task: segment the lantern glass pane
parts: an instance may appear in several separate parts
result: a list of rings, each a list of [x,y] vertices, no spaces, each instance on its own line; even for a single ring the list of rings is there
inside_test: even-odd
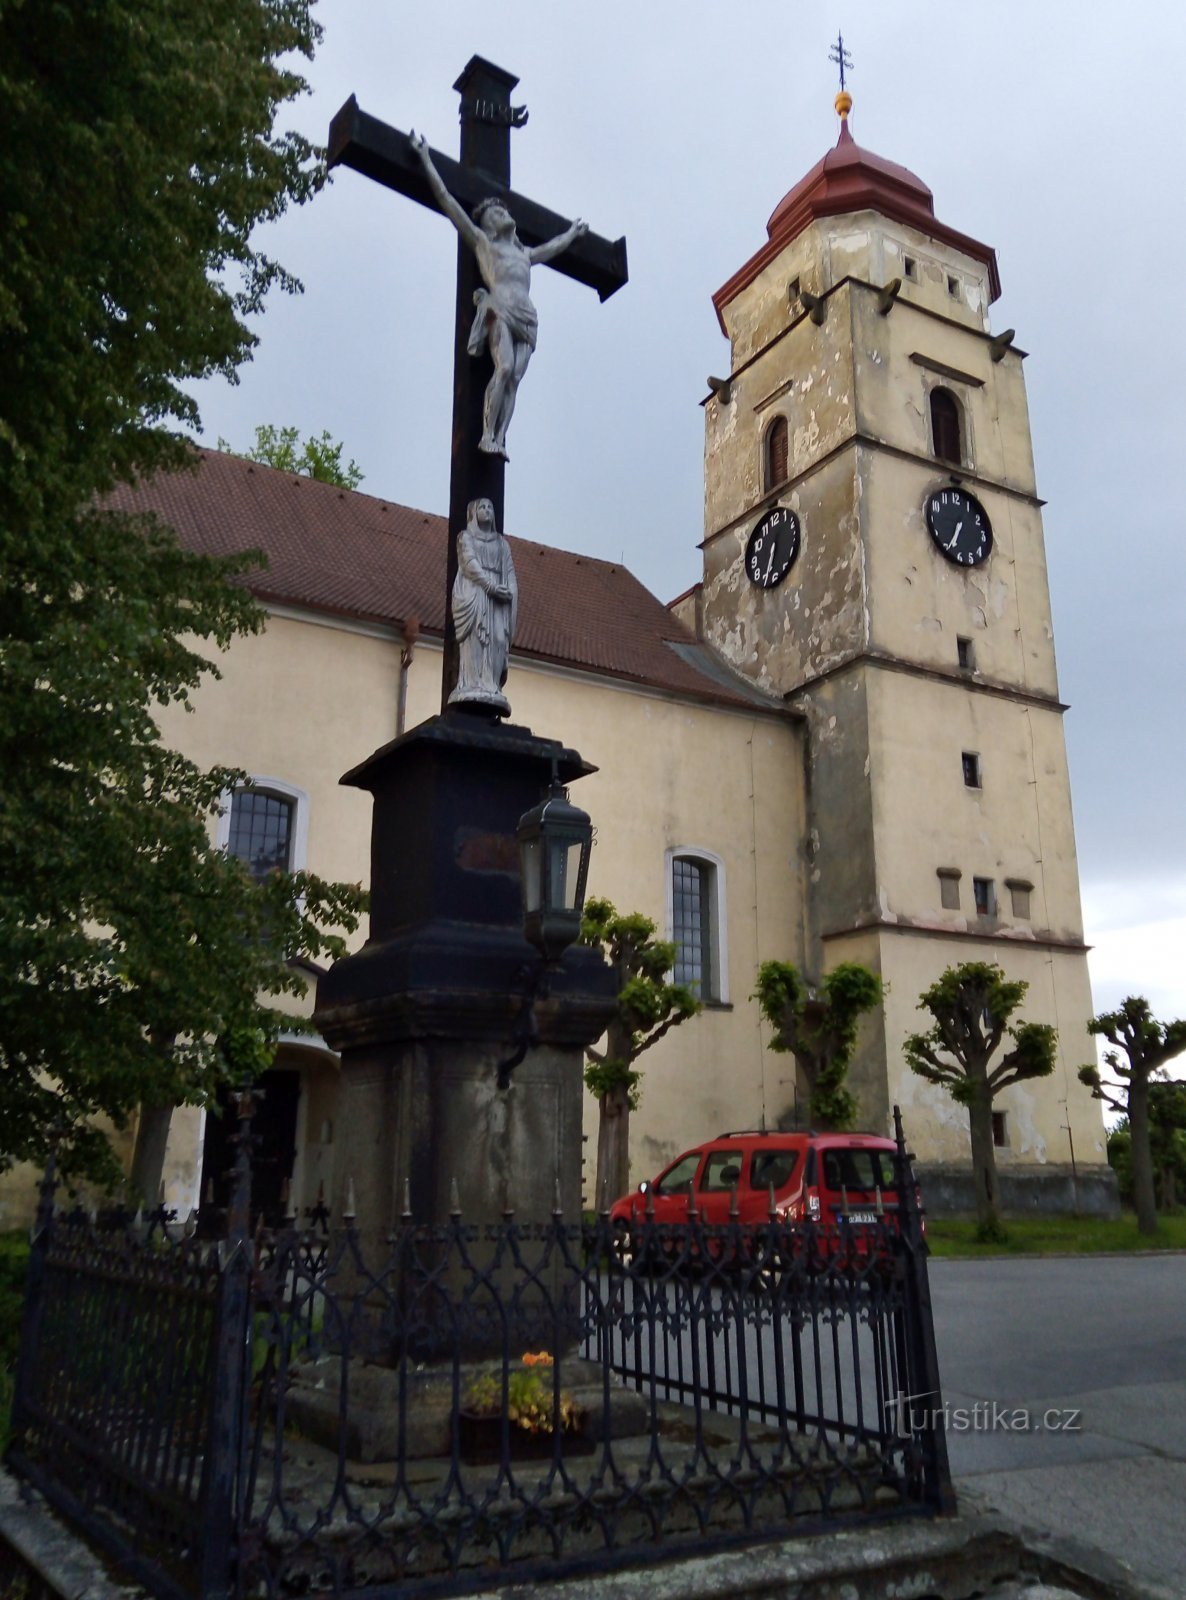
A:
[[[521,858],[522,890],[524,909],[527,913],[538,911],[541,906],[541,862],[542,852],[540,839],[536,838],[521,842]]]
[[[549,906],[558,909],[574,910],[579,878],[580,854],[580,841],[570,838],[552,838],[548,845],[549,879],[547,892]]]

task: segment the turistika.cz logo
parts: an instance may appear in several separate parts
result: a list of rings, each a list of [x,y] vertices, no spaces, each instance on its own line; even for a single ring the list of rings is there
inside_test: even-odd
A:
[[[904,1435],[921,1428],[941,1426],[947,1433],[982,1432],[1005,1432],[1028,1433],[1051,1432],[1073,1433],[1081,1431],[1081,1408],[1048,1408],[1039,1412],[994,1401],[978,1401],[969,1406],[933,1405],[934,1392],[908,1395],[900,1394],[886,1404],[885,1409],[893,1414],[898,1432]]]

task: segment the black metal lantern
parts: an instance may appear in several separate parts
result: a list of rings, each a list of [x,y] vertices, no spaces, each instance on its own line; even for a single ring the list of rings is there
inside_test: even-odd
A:
[[[518,826],[525,936],[550,963],[556,961],[579,936],[593,831],[589,815],[572,804],[557,777],[553,776],[548,796],[521,817]]]

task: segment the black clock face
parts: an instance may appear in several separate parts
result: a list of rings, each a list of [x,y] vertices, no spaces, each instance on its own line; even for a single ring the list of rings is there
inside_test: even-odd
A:
[[[783,581],[799,553],[800,543],[800,526],[797,514],[785,507],[775,507],[767,512],[751,533],[745,550],[745,569],[751,581],[763,589],[773,589]]]
[[[987,512],[975,498],[958,487],[951,487],[936,491],[929,496],[925,507],[927,526],[941,553],[954,563],[966,566],[979,565],[987,559],[993,544],[991,526]]]

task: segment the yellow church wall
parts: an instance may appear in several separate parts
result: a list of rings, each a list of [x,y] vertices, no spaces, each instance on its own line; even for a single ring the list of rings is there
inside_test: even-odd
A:
[[[588,891],[651,916],[665,937],[669,931],[667,861],[670,850],[703,851],[723,875],[727,941],[726,1006],[714,1006],[670,1034],[642,1059],[647,1078],[632,1137],[633,1181],[652,1174],[669,1156],[725,1126],[774,1118],[794,1091],[779,1082],[786,1060],[769,1055],[752,993],[758,962],[772,955],[799,961],[803,943],[801,735],[794,720],[756,708],[752,714],[677,700],[631,686],[513,660],[507,686],[513,721],[574,745],[600,770],[572,786],[573,798],[591,813],[597,832]],[[309,793],[309,868],[328,876],[365,880],[369,869],[370,796],[338,786],[338,777],[395,734],[400,642],[273,614],[264,637],[238,641],[220,661],[223,680],[199,690],[195,717],[172,716],[162,731],[199,761],[230,764],[296,784]],[[439,710],[441,653],[435,640],[418,645],[406,679],[406,726],[411,727]],[[169,1160],[180,1193],[189,1174],[198,1127],[195,1112],[179,1114]],[[311,1113],[302,1153],[305,1204],[331,1157],[312,1136],[326,1118]],[[597,1110],[591,1096],[586,1103],[586,1169],[591,1181]]]
[[[702,597],[705,637],[719,652],[766,691],[777,695],[809,676],[823,672],[867,648],[869,622],[864,563],[856,506],[854,457],[851,449],[842,451],[777,498],[796,512],[801,526],[801,550],[783,583],[769,591],[751,582],[744,565],[744,550],[758,514],[710,541],[705,550],[705,573]]]
[[[1078,1065],[1093,1058],[1093,1047],[1083,1024],[1092,1011],[1086,961],[1077,953],[979,943],[974,948],[962,940],[910,936],[882,930],[880,968],[889,990],[884,1008],[890,1097],[901,1106],[911,1146],[923,1161],[967,1162],[970,1158],[967,1112],[945,1092],[909,1070],[901,1050],[907,1035],[927,1029],[927,1014],[918,1010],[918,997],[946,968],[970,960],[998,961],[1010,978],[1026,981],[1030,988],[1015,1020],[1050,1023],[1058,1030],[1057,1062],[1053,1076],[1010,1087],[993,1104],[1007,1113],[1009,1148],[997,1152],[999,1164],[1070,1163],[1072,1142],[1076,1163],[1097,1168],[1106,1163],[1105,1137],[1099,1105],[1076,1077]]]
[[[804,820],[800,734],[796,722],[755,709],[753,714],[666,699],[634,688],[513,663],[506,688],[516,722],[528,724],[536,734],[576,743],[583,757],[600,770],[572,785],[572,798],[591,814],[597,833],[590,866],[589,893],[651,917],[664,937],[669,937],[668,857],[672,851],[704,854],[723,876],[727,948],[727,1005],[711,1006],[670,1033],[639,1060],[645,1074],[640,1108],[631,1121],[631,1179],[652,1176],[669,1158],[727,1126],[757,1126],[764,1112],[771,1125],[793,1092],[777,1080],[786,1075],[785,1058],[771,1057],[753,994],[758,963],[772,957],[800,961],[803,941],[802,841]],[[592,1182],[597,1125],[597,1103],[585,1097],[586,1182]]]
[[[928,396],[938,386],[955,395],[962,413],[965,468],[1023,494],[1036,494],[1030,432],[1021,356],[1008,350],[999,362],[992,360],[990,340],[943,315],[927,315],[901,296],[887,315],[880,314],[876,289],[857,288],[852,297],[857,425],[863,435],[922,457],[933,457]],[[946,477],[952,470],[950,463],[935,461]]]
[[[785,284],[790,267],[779,266],[777,274],[772,266],[746,292],[745,301],[769,306],[770,315],[791,331],[765,347],[745,370],[733,376],[728,404],[715,395],[705,404],[705,536],[708,540],[740,518],[755,521],[763,505],[774,502],[795,504],[763,481],[763,440],[775,418],[782,414],[788,423],[789,476],[792,480],[825,457],[852,434],[854,428],[852,345],[847,284],[828,299],[828,316],[821,327],[800,312],[792,328]]]
[[[204,767],[221,764],[294,785],[308,796],[307,866],[327,879],[366,882],[369,876],[370,795],[338,784],[341,775],[396,735],[400,648],[397,639],[318,622],[287,613],[271,613],[264,634],[239,639],[217,659],[221,680],[205,680],[194,697],[195,714],[187,716],[179,707],[166,707],[160,718],[162,737]],[[365,939],[365,923],[351,941],[357,947]]]
[[[870,745],[875,835],[887,843],[878,851],[877,870],[882,915],[906,917],[953,930],[984,931],[984,921],[974,915],[972,876],[995,880],[1001,932],[1022,940],[1043,937],[1074,944],[1083,940],[1077,864],[1064,741],[1058,713],[993,695],[963,693],[944,684],[882,669],[868,673]],[[942,909],[937,868],[961,868],[961,909]],[[1014,917],[1006,883],[1009,878],[1033,883],[1029,918]],[[981,787],[969,787],[964,783],[962,757],[965,752],[980,756]],[[917,815],[918,795],[926,795],[927,826],[903,826],[902,819]]]
[[[870,643],[875,650],[946,671],[957,670],[957,637],[971,638],[979,677],[1054,698],[1058,689],[1040,513],[1036,506],[979,483],[970,486],[992,520],[993,550],[983,565],[962,568],[943,557],[925,525],[925,502],[930,493],[947,485],[950,471],[939,464],[921,471],[917,463],[873,448],[860,450],[861,529],[866,550],[868,588],[882,598],[870,615]]]

